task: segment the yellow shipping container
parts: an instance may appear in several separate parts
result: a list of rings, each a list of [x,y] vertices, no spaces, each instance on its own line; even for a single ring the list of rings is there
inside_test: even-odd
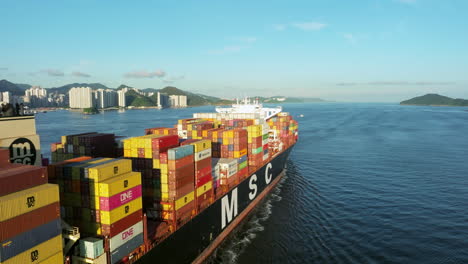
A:
[[[122,141],[124,150],[127,149],[131,149],[131,138],[126,138],[128,139],[123,139]]]
[[[138,139],[134,137],[132,138],[130,138],[130,149],[134,149],[138,148]]]
[[[72,179],[80,180],[80,169],[91,165],[93,164],[97,164],[108,160],[111,160],[111,158],[100,158],[97,160],[91,161],[86,163],[74,166],[71,168],[72,174]]]
[[[193,191],[188,194],[182,197],[175,201],[175,205],[176,209],[177,210],[181,208],[187,204],[194,200],[194,191]]]
[[[114,160],[101,165],[95,167],[89,168],[89,178],[94,180],[98,182],[101,182],[115,176],[121,175],[128,172],[131,172],[132,168],[132,161],[129,159],[114,159]]]
[[[131,150],[129,149],[124,149],[124,157],[132,157],[131,154]]]
[[[161,183],[163,184],[167,184],[168,182],[168,177],[167,173],[161,173]]]
[[[211,189],[212,189],[212,181],[209,181],[209,182],[201,186],[196,189],[196,193],[197,197],[199,197]]]
[[[168,183],[161,183],[161,191],[164,192],[169,192],[169,187]]]
[[[142,209],[142,198],[140,197],[111,211],[100,211],[101,215],[101,223],[109,225],[114,223],[127,216],[137,211]]]
[[[62,263],[63,261],[63,254],[61,249],[60,251],[55,254],[52,256],[48,258],[39,264],[53,264]]]
[[[58,185],[54,184],[44,184],[39,186],[24,190],[0,197],[0,222],[4,221],[22,214],[27,213],[36,209],[50,204],[59,201],[59,189]]]
[[[194,152],[198,152],[211,148],[211,141],[209,140],[199,140],[201,141],[190,143],[190,144],[194,146]]]
[[[192,138],[196,138],[198,135],[197,136],[197,132],[198,131],[195,130],[191,131],[192,137]]]
[[[112,196],[132,188],[136,186],[141,185],[142,181],[141,174],[140,172],[130,172],[123,175],[115,177],[99,183],[99,195],[102,197],[112,197]]]
[[[23,252],[1,263],[4,264],[22,263],[20,264],[29,263],[52,263],[56,264],[59,263],[63,263],[63,258],[58,262],[47,262],[49,257],[56,255],[58,251],[62,252],[62,237],[63,236],[59,235]]]
[[[161,192],[161,199],[164,200],[168,200],[169,198],[169,193],[167,192]]]
[[[151,159],[153,155],[152,154],[152,149],[146,148],[145,147],[144,152],[145,158],[150,159]]]
[[[232,130],[227,130],[223,132],[223,138],[234,138],[234,131]]]
[[[99,193],[90,193],[89,200],[90,198],[90,208],[92,209],[96,209],[96,210],[100,209],[100,200],[98,195],[97,194]],[[98,185],[97,183],[96,185]],[[96,189],[97,191],[97,188]]]
[[[160,164],[161,175],[163,174],[167,175],[168,173],[168,164]]]
[[[67,143],[66,140],[66,136],[61,136],[61,142],[62,144],[66,144]]]
[[[158,169],[161,167],[160,160],[158,159],[153,159],[153,168]]]

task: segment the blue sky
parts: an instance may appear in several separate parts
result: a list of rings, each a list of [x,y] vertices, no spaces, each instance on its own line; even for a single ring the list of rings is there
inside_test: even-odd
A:
[[[307,1],[105,1],[9,1],[1,0],[0,37],[0,79],[52,88],[74,82],[99,82],[113,88],[123,83],[138,88],[161,88],[170,84],[184,90],[224,97],[244,95],[280,95],[317,97],[339,101],[394,102],[427,93],[438,93],[453,97],[468,98],[468,0],[396,0],[342,1],[335,0]]]

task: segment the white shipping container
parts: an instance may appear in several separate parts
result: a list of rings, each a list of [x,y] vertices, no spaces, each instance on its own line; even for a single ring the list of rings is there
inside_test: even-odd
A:
[[[210,148],[208,149],[206,149],[202,151],[194,153],[194,160],[197,161],[203,160],[207,158],[211,157],[212,153],[212,149]]]
[[[73,145],[69,144],[67,144],[67,153],[73,153]]]
[[[187,130],[178,130],[178,135],[180,138],[187,139]]]
[[[126,229],[120,233],[111,238],[109,246],[110,246],[110,251],[114,251],[115,250],[125,243],[130,240],[134,237],[142,233],[143,231],[143,221],[141,221]]]
[[[83,238],[79,240],[80,255],[85,258],[95,259],[96,258],[104,253],[104,247],[103,240],[98,238],[90,237],[86,238]]]

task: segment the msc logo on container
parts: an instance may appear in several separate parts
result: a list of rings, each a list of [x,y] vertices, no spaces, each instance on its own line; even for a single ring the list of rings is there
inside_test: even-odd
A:
[[[34,145],[29,139],[25,138],[19,138],[12,142],[12,143],[9,148],[10,154],[10,159],[11,163],[18,163],[23,164],[32,165],[35,163],[36,157],[36,149]]]
[[[35,205],[35,197],[33,196],[29,197],[27,197],[27,202],[26,200],[28,208],[34,207]]]
[[[31,262],[33,262],[37,260],[38,260],[39,256],[39,254],[38,250],[35,250],[31,252]]]

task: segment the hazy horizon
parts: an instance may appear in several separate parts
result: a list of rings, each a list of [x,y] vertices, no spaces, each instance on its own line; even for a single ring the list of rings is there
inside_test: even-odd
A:
[[[234,2],[199,1],[186,1],[182,3],[144,1],[136,3],[124,1],[102,2],[86,1],[72,2],[50,1],[3,1],[4,13],[2,18],[6,25],[0,28],[0,79],[45,87],[57,87],[71,83],[101,83],[112,88],[124,84],[137,88],[161,88],[170,85],[187,91],[220,97],[233,97],[245,95],[271,96],[312,97],[341,102],[397,102],[429,93],[435,93],[454,98],[468,99],[468,34],[468,22],[463,11],[468,7],[468,2],[459,0],[438,1],[434,0],[374,0],[354,2],[330,1],[301,1],[287,2],[279,1],[263,2],[238,1]]]

